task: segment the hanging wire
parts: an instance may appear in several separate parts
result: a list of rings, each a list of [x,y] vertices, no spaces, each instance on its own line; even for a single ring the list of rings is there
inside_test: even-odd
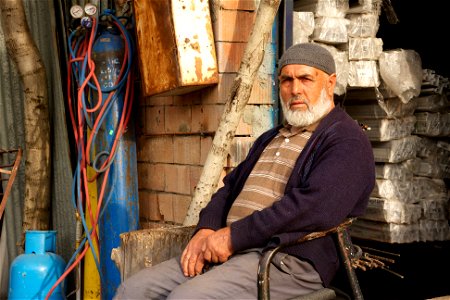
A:
[[[108,204],[112,194],[106,195],[106,189],[110,168],[115,158],[118,142],[125,131],[130,118],[134,96],[133,73],[133,57],[134,45],[129,31],[122,22],[129,26],[130,20],[124,17],[118,18],[114,16],[114,10],[104,9],[98,18],[92,17],[92,27],[81,25],[71,32],[68,38],[69,53],[67,87],[68,93],[67,97],[70,118],[75,140],[77,159],[72,185],[72,204],[76,211],[77,220],[81,222],[84,233],[83,237],[68,263],[64,272],[49,291],[46,297],[47,300],[54,290],[82,260],[90,248],[102,282],[104,281],[95,249],[99,244],[97,229],[98,222]],[[110,87],[101,87],[95,72],[96,65],[92,57],[94,41],[106,30],[114,30],[119,33],[124,42],[124,55],[120,71],[117,77],[117,81]],[[123,106],[112,143],[108,149],[98,149],[96,154],[92,149],[100,129],[116,101],[120,101],[119,97],[123,97]],[[100,188],[94,214],[94,207],[91,206],[90,197],[89,183],[100,179],[99,183]],[[92,178],[88,178],[87,170],[89,166],[96,172]],[[89,217],[91,228],[86,224]],[[116,183],[113,175],[112,186]]]

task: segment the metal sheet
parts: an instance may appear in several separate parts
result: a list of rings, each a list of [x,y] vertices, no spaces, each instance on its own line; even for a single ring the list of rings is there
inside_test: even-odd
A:
[[[58,58],[58,50],[56,38],[56,26],[54,1],[48,0],[29,0],[23,1],[30,30],[40,52],[46,67],[49,92],[49,105],[51,118],[52,152],[52,205],[53,227],[58,230],[57,251],[67,261],[72,254],[74,248],[75,226],[75,220],[70,198],[71,194],[70,188],[72,175],[65,115],[64,99],[61,74]],[[6,50],[3,32],[0,25],[0,148],[16,148],[20,146],[24,149],[23,105],[24,99],[21,84],[15,67],[10,60]],[[22,211],[25,188],[24,165],[25,158],[22,163],[8,201],[3,224],[6,228],[1,237],[1,242],[8,251],[0,251],[0,260],[9,264],[22,251],[15,246],[20,239],[22,222]],[[0,298],[6,298],[8,286],[9,268],[2,268],[0,275]]]

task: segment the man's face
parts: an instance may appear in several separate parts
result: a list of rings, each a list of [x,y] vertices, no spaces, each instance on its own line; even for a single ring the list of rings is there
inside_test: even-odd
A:
[[[333,95],[334,87],[336,83],[336,74],[328,75],[322,71],[310,66],[300,65],[287,65],[280,71],[279,79],[280,97],[284,115],[289,123],[294,126],[307,126],[319,120],[330,111],[334,106]]]

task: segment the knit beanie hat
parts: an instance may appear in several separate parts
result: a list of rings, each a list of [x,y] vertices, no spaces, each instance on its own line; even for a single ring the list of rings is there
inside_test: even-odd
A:
[[[278,74],[280,74],[281,70],[284,66],[294,64],[298,64],[310,66],[321,70],[330,75],[336,72],[335,66],[335,62],[333,57],[329,51],[323,47],[317,44],[309,43],[299,43],[301,44],[296,44],[288,48],[283,54],[279,61],[278,66]]]

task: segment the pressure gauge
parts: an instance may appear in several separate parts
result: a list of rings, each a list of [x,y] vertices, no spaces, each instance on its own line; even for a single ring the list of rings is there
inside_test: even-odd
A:
[[[92,26],[92,21],[91,17],[87,16],[85,16],[81,18],[81,22],[80,22],[83,27],[87,28],[91,28]]]
[[[87,5],[86,3],[84,10],[87,15],[91,16],[95,15],[97,11],[97,7],[94,5],[90,3],[88,3]]]
[[[84,14],[84,12],[82,7],[78,5],[73,5],[70,9],[70,13],[73,18],[81,18]]]

